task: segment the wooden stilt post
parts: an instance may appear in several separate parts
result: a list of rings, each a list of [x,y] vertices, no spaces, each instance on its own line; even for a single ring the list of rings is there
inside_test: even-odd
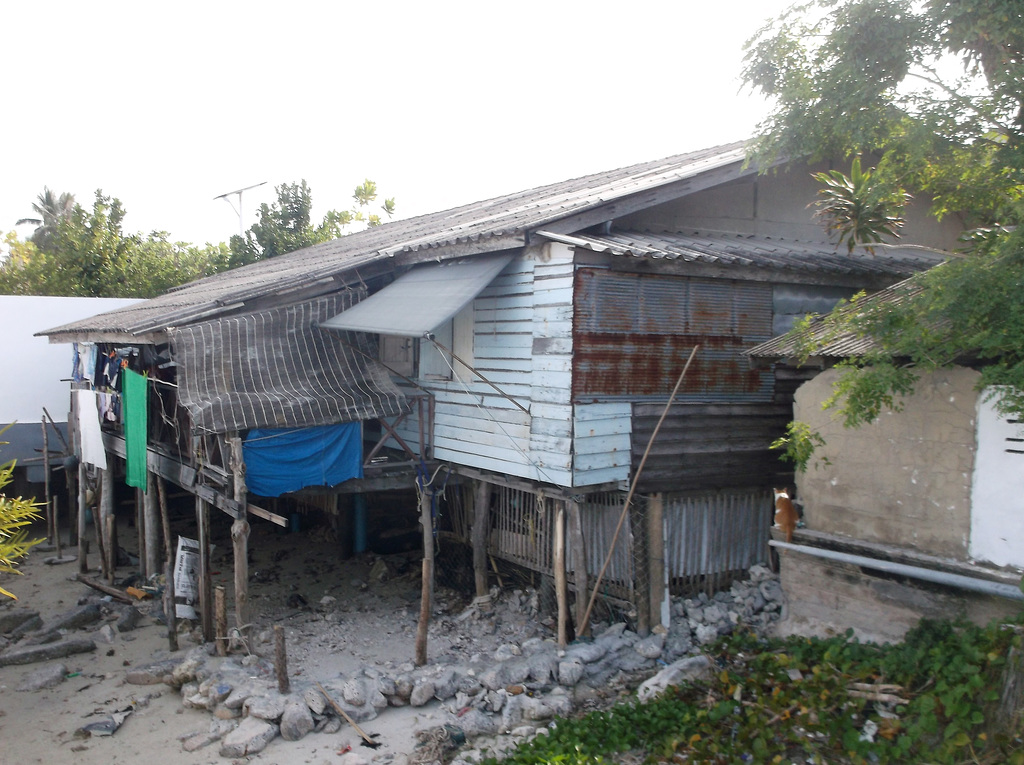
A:
[[[88,574],[86,530],[86,515],[87,511],[86,490],[86,468],[84,463],[79,459],[78,470],[78,494],[77,498],[78,514],[78,554],[79,574]]]
[[[471,532],[471,540],[473,552],[473,563],[475,578],[475,590],[477,598],[489,598],[487,548],[490,522],[489,511],[491,488],[489,483],[478,479],[474,484],[474,520]]]
[[[157,490],[164,549],[164,561],[169,564],[173,562],[175,550],[170,528],[166,491],[166,485],[162,477],[156,477]]]
[[[219,656],[227,656],[228,641],[227,634],[227,619],[225,589],[223,585],[218,585],[215,589],[215,611],[216,633],[216,649]]]
[[[427,664],[427,637],[432,605],[434,554],[432,514],[431,513],[431,498],[428,487],[422,486],[420,494],[420,502],[421,524],[423,528],[423,551],[421,593],[421,606],[415,646],[415,665],[420,666]]]
[[[140,529],[140,536],[144,536],[145,542],[145,565],[143,569],[144,576],[148,577],[154,575],[162,569],[160,562],[161,558],[160,551],[161,522],[159,505],[160,479],[156,474],[150,473],[147,478],[147,489],[144,495],[143,514],[143,525],[144,533]]]
[[[570,548],[572,552],[572,567],[576,595],[575,606],[575,621],[577,637],[590,636],[589,624],[584,631],[584,624],[586,612],[586,594],[589,588],[586,549],[579,503],[570,499],[567,503]]]
[[[145,579],[149,574],[147,544],[147,521],[146,517],[147,493],[136,487],[134,494],[135,524],[137,534],[139,569],[141,576]],[[147,486],[149,490],[153,488],[153,477],[151,473],[147,478]]]
[[[667,589],[666,584],[667,564],[665,558],[664,520],[664,507],[663,494],[650,495],[648,506],[648,548],[650,591],[650,610],[652,627],[668,627],[668,614],[665,608]]]
[[[241,639],[249,646],[248,599],[248,541],[250,527],[243,510],[241,516],[235,519],[231,528],[231,534],[233,545],[236,629]],[[233,498],[244,508],[246,504],[247,491],[245,481],[245,468],[242,450],[242,442],[240,438],[235,437],[230,439],[230,465],[233,475]]]
[[[209,503],[202,499],[197,497],[195,501],[199,541],[199,612],[202,631],[205,641],[212,641],[215,637],[215,632],[213,620],[212,579],[210,561],[210,514]]]
[[[54,540],[54,522],[51,498],[50,473],[50,463],[48,441],[48,433],[45,418],[41,420],[42,434],[42,449],[44,476],[44,485],[46,509],[47,539],[51,544]]]
[[[565,523],[565,500],[557,500],[555,510],[552,559],[557,610],[557,634],[558,646],[564,648],[568,641],[568,591],[565,554],[566,550]]]
[[[55,550],[56,557],[59,562],[62,558],[62,551],[59,528],[59,520],[58,516],[59,506],[59,499],[55,495],[52,499],[52,511],[54,538]]]
[[[169,559],[165,564],[165,586],[163,598],[163,605],[166,621],[169,649],[172,653],[178,650],[176,608],[174,589],[174,565]]]
[[[116,529],[114,511],[114,476],[110,464],[108,469],[101,471],[101,485],[99,514],[101,521],[96,531],[103,534],[103,543],[105,559],[105,574],[109,584],[113,584],[117,557],[117,548]]]

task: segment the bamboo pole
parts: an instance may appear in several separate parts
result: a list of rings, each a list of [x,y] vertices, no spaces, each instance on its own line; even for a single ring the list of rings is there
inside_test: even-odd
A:
[[[589,630],[589,619],[598,594],[600,585],[612,557],[617,540],[628,511],[640,476],[642,472],[654,441],[664,421],[691,364],[700,346],[695,345],[678,378],[670,396],[656,425],[649,439],[648,443],[633,479],[628,493],[605,560],[596,580],[582,622],[582,630]]]
[[[147,478],[147,489],[144,495],[144,511],[143,516],[145,536],[145,552],[146,556],[145,575],[150,577],[160,571],[160,562],[161,556],[166,562],[166,556],[160,555],[161,520],[160,501],[161,480],[155,473],[150,473]]]

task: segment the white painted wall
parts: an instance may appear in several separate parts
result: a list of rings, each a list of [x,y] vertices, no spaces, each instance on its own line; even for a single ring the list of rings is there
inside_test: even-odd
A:
[[[0,296],[0,346],[5,363],[0,366],[0,423],[40,423],[43,406],[57,422],[66,422],[69,405],[69,384],[65,381],[70,377],[72,369],[72,346],[68,344],[50,344],[47,338],[32,336],[37,332],[138,302],[138,300],[95,298],[16,296]]]
[[[571,398],[574,250],[557,242],[524,249],[472,303],[474,368],[530,411],[524,412],[477,377],[466,373],[456,380],[420,379],[420,383],[435,395],[434,457],[441,460],[565,487],[579,487],[628,479],[630,468],[630,407],[628,403],[573,405]],[[418,441],[418,421],[412,416],[400,428],[400,435],[411,443]]]
[[[974,559],[1000,565],[1024,567],[1024,452],[1024,423],[1008,420],[995,410],[995,401],[981,394],[978,400],[977,429],[977,449],[971,499],[972,509],[969,554]]]

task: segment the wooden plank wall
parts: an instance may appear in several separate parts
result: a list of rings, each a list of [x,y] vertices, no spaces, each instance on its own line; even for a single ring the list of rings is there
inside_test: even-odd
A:
[[[573,251],[564,245],[551,243],[541,248],[534,269],[533,315],[530,350],[532,363],[530,398],[531,420],[529,451],[540,480],[562,486],[572,486],[573,429],[571,396],[573,344],[572,331]]]
[[[674,404],[662,425],[638,482],[637,491],[648,493],[702,489],[743,488],[753,486],[769,487],[791,475],[791,471],[769,447],[771,442],[784,434],[786,425],[792,418],[791,403],[723,403],[717,404]],[[663,403],[634,403],[633,408],[632,458],[634,469],[638,466],[653,430],[664,409]]]
[[[570,399],[572,358],[572,250],[564,245],[552,244],[525,250],[473,302],[474,327],[473,366],[488,379],[531,411],[528,415],[481,380],[464,376],[462,380],[419,380],[435,396],[434,457],[440,460],[561,486],[573,486],[573,419]],[[418,423],[412,416],[399,431],[403,438],[418,442]]]
[[[632,405],[624,401],[586,404],[577,404],[573,410],[575,443],[573,486],[584,486],[629,480],[631,467],[631,451]]]

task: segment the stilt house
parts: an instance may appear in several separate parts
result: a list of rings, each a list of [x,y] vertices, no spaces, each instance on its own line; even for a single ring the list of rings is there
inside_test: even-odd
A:
[[[149,413],[141,451],[131,443],[132,419],[104,424],[102,440],[113,465],[144,462],[139,487],[148,471],[196,496],[200,533],[211,504],[234,519],[236,582],[244,582],[246,524],[250,515],[278,521],[313,506],[334,519],[359,550],[383,492],[420,490],[425,547],[441,536],[467,544],[466,569],[477,596],[487,595],[490,569],[509,562],[555,580],[561,591],[588,593],[599,574],[602,600],[628,611],[642,631],[665,619],[666,594],[725,581],[766,557],[772,485],[782,467],[768,446],[791,418],[794,379],[749,364],[743,351],[785,330],[797,316],[825,309],[859,289],[880,289],[940,260],[925,248],[951,245],[957,223],[935,224],[913,209],[906,239],[926,247],[846,253],[827,241],[808,208],[816,189],[806,166],[764,174],[745,164],[745,144],[737,143],[605,172],[387,224],[182,286],[155,299],[47,330],[51,342],[88,344],[146,374],[142,410]],[[583,620],[587,597],[576,597],[576,620]]]

